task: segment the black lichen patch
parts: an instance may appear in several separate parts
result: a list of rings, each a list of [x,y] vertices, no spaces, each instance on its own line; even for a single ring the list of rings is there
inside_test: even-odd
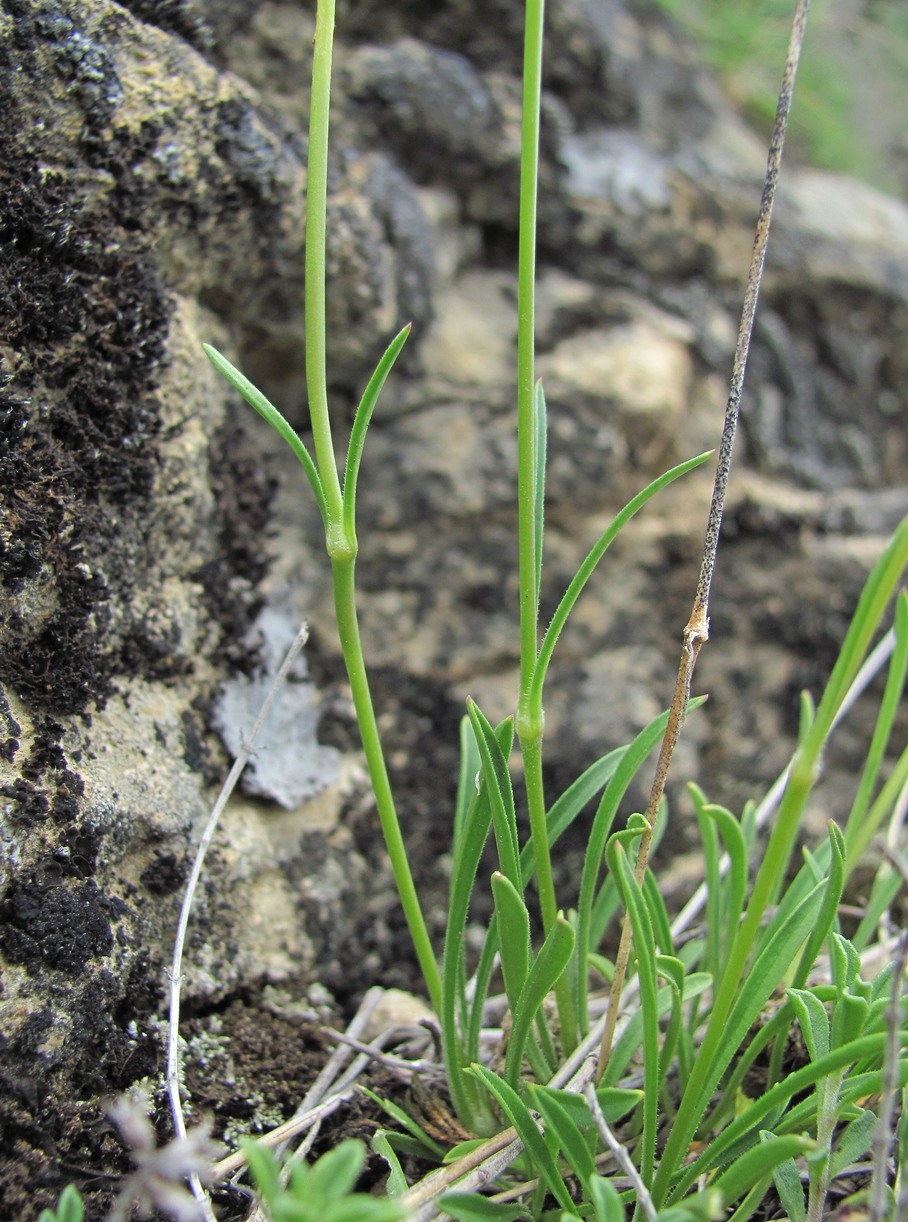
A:
[[[179,858],[175,854],[156,851],[154,859],[143,871],[140,876],[141,884],[155,896],[168,896],[180,890],[184,883],[188,872],[188,864],[184,858]]]
[[[147,996],[147,964],[141,965],[143,977],[136,989],[136,966],[122,978],[104,970],[84,978],[64,977],[69,1025],[65,1039],[59,1038],[60,1017],[51,1006],[38,1008],[14,1038],[5,1043],[0,1078],[0,1217],[33,1222],[44,1208],[53,1208],[65,1184],[75,1182],[84,1198],[87,1218],[106,1217],[121,1178],[131,1170],[129,1157],[105,1116],[100,1099],[160,1069],[155,1053],[157,1041],[143,1033],[143,1015],[161,1000]],[[118,1016],[118,1003],[123,992],[130,994],[129,1012]],[[166,1140],[166,1127],[160,1125],[161,1139]]]
[[[97,887],[89,881],[70,887],[29,880],[17,880],[12,884],[2,907],[3,921],[0,939],[4,952],[12,962],[23,963],[32,972],[51,967],[70,974],[77,974],[92,960],[110,953],[113,948],[113,936],[109,911]]]
[[[0,690],[0,758],[8,762],[12,762],[19,747],[19,736],[21,732],[21,727],[12,715],[8,701],[4,693]]]
[[[112,579],[121,584],[125,574],[99,572],[90,560],[116,544],[117,521],[108,506],[131,506],[150,492],[155,473],[158,414],[151,396],[169,322],[166,297],[149,257],[124,239],[113,217],[85,217],[63,174],[39,172],[30,158],[12,158],[0,189],[0,238],[5,254],[0,266],[0,324],[7,345],[0,383],[0,483],[5,491],[0,516],[0,582],[6,593],[0,627],[0,675],[23,697],[66,714],[106,697],[118,660],[108,638]],[[15,109],[2,110],[8,123],[16,124]]]
[[[57,825],[73,827],[78,819],[84,790],[83,781],[70,767],[60,743],[63,728],[49,718],[44,718],[37,723],[28,754],[22,764],[19,777],[9,785],[0,787],[0,794],[12,800],[9,806],[9,817],[20,825],[31,826],[44,823],[50,818]]]

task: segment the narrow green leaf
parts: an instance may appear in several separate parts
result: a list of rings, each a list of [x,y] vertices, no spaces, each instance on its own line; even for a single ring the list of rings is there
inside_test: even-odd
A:
[[[748,1150],[717,1178],[714,1185],[722,1194],[727,1205],[739,1200],[764,1177],[770,1175],[779,1165],[787,1160],[804,1154],[813,1146],[810,1141],[800,1136],[777,1137],[767,1133],[765,1140]]]
[[[519,1081],[522,1058],[531,1027],[542,1004],[568,965],[574,946],[575,932],[573,927],[560,912],[529,972],[516,1007],[512,1013],[512,1028],[506,1054],[505,1067],[505,1078],[512,1087]]]
[[[445,1149],[417,1123],[410,1114],[394,1102],[374,1092],[370,1088],[360,1085],[359,1089],[421,1144],[426,1153],[432,1158],[441,1159]],[[345,1145],[350,1144],[346,1142],[328,1152],[332,1154]],[[321,1158],[316,1166],[321,1164]]]
[[[862,1110],[860,1115],[848,1124],[837,1140],[831,1161],[830,1172],[831,1178],[835,1178],[847,1167],[863,1158],[872,1146],[878,1122],[875,1114],[868,1110]]]
[[[897,597],[894,618],[895,641],[889,664],[885,689],[880,704],[871,743],[868,749],[858,788],[845,827],[846,839],[852,847],[855,860],[860,858],[865,837],[861,826],[869,806],[872,793],[876,785],[908,674],[908,591],[902,590]]]
[[[811,930],[801,956],[801,960],[793,984],[799,988],[806,981],[817,960],[821,948],[838,918],[838,909],[845,881],[845,842],[843,834],[835,824],[830,821],[828,839],[830,866],[825,885],[824,900],[815,925]]]
[[[512,1014],[517,1012],[523,990],[529,975],[531,963],[530,918],[523,897],[504,875],[497,871],[492,874],[491,883],[495,906],[501,966],[505,989]],[[542,1080],[547,1080],[553,1071],[549,1066],[532,1037],[528,1035],[526,1050],[534,1071]]]
[[[386,349],[368,383],[357,409],[349,440],[345,469],[343,492],[343,511],[345,531],[350,538],[355,538],[355,509],[357,484],[366,433],[380,393],[391,370],[410,333],[412,325],[408,323],[395,337]]]
[[[896,761],[879,793],[850,840],[846,837],[847,850],[846,857],[849,872],[860,859],[870,842],[885,820],[891,816],[908,782],[908,747],[906,747]]]
[[[625,1222],[626,1216],[620,1194],[610,1182],[600,1175],[596,1174],[591,1177],[589,1185],[589,1193],[590,1201],[593,1207],[593,1216],[596,1222]]]
[[[647,905],[626,854],[623,841],[631,838],[632,832],[628,830],[612,836],[606,849],[606,855],[610,869],[616,877],[631,923],[640,991],[640,1005],[643,1017],[644,1080],[643,1129],[639,1151],[639,1166],[644,1185],[650,1187],[654,1171],[660,1088],[659,1076],[660,1050],[658,993],[656,973],[656,945]]]
[[[900,873],[885,859],[880,865],[874,877],[870,895],[865,905],[865,912],[857,929],[852,936],[853,943],[861,952],[866,948],[875,934],[885,913],[887,913],[893,901],[903,886],[903,882]]]
[[[249,380],[212,346],[203,343],[203,349],[214,367],[270,425],[290,447],[300,463],[314,493],[326,530],[328,523],[327,505],[321,479],[309,452],[295,431],[278,410]]]
[[[474,1150],[485,1144],[487,1139],[482,1137],[478,1137],[465,1140],[458,1143],[446,1151],[441,1164],[446,1165],[454,1163]]]
[[[468,703],[468,713],[476,738],[483,764],[483,781],[488,787],[492,818],[501,872],[516,886],[520,887],[519,852],[513,791],[507,763],[493,729],[476,704],[471,699]]]
[[[690,471],[703,464],[712,455],[709,451],[679,464],[656,479],[637,495],[619,512],[588,553],[560,602],[545,634],[533,674],[530,702],[530,707],[541,707],[545,677],[555,646],[568,617],[584,587],[608,548],[625,524],[659,491]]]
[[[908,516],[900,523],[883,553],[868,577],[829,681],[825,690],[808,738],[811,742],[811,751],[820,752],[840,706],[862,663],[887,606],[897,589],[908,563]]]
[[[722,920],[722,906],[723,890],[720,869],[719,836],[713,820],[709,819],[705,812],[708,802],[702,790],[694,784],[688,784],[688,791],[693,801],[695,814],[699,830],[703,855],[703,869],[706,892],[705,924],[706,928],[706,952],[704,966],[717,980],[721,974],[723,934],[727,933]]]
[[[387,1163],[389,1170],[387,1185],[388,1196],[395,1197],[406,1191],[409,1186],[396,1152],[392,1146],[385,1130],[379,1129],[374,1134],[371,1141],[371,1147],[374,1153]]]
[[[481,857],[491,825],[491,806],[488,785],[477,792],[475,780],[481,764],[481,757],[470,720],[464,716],[461,728],[461,773],[458,794],[458,813],[455,831],[456,845],[454,857],[458,867],[452,871],[442,968],[442,1007],[439,1015],[445,1064],[448,1069],[449,1087],[457,1114],[478,1131],[483,1131],[490,1119],[483,1092],[477,1090],[475,1082],[464,1075],[464,1068],[478,1057],[478,1027],[473,1033],[473,1023],[468,1019],[464,991],[465,972],[464,949],[470,902]],[[488,956],[484,974],[479,972],[474,1006],[481,1014],[494,958],[494,952]],[[502,749],[510,750],[512,724],[498,730],[503,733]],[[467,1030],[465,1044],[462,1035],[464,1026]]]
[[[779,1163],[772,1172],[773,1179],[780,1201],[788,1216],[789,1222],[806,1222],[807,1215],[804,1200],[804,1193],[796,1163],[793,1158]]]
[[[642,894],[647,907],[654,934],[655,944],[665,957],[673,957],[673,945],[670,926],[670,922],[664,899],[658,883],[651,869],[647,869],[643,879]]]
[[[522,896],[508,879],[500,871],[495,871],[490,879],[498,924],[498,936],[502,973],[506,992],[512,1011],[516,1008],[530,969],[531,950],[529,913]]]
[[[483,1065],[474,1065],[467,1071],[481,1080],[499,1104],[516,1131],[538,1172],[561,1207],[568,1211],[572,1210],[571,1198],[556,1165],[554,1157],[530,1112],[515,1090],[505,1081]]]
[[[568,1164],[581,1181],[585,1194],[588,1195],[589,1182],[595,1168],[593,1156],[585,1138],[567,1109],[562,1106],[558,1096],[541,1088],[531,1085],[528,1090],[530,1101],[543,1117],[547,1131],[555,1137]]]
[[[824,1005],[812,992],[790,988],[786,991],[793,1005],[811,1059],[815,1060],[829,1052],[830,1046],[830,1031],[828,1017]]]
[[[614,1124],[630,1113],[640,1102],[643,1092],[636,1089],[613,1087],[598,1087],[597,1092],[597,1100],[607,1123]],[[595,1132],[595,1121],[583,1096],[565,1089],[548,1086],[535,1086],[533,1090],[543,1092],[548,1096],[554,1098],[559,1107],[570,1116],[573,1124],[582,1131],[588,1129]]]
[[[662,739],[668,719],[667,710],[641,731],[627,747],[604,791],[593,820],[584,858],[577,909],[577,939],[582,963],[588,953],[597,949],[592,940],[592,916],[597,883],[606,844],[619,804],[644,761]],[[575,998],[575,1007],[581,1032],[588,1030],[588,993],[586,975],[584,970],[578,974],[578,992]],[[691,712],[703,703],[703,698],[690,701]]]
[[[527,1219],[531,1216],[520,1203],[499,1203],[475,1193],[466,1193],[450,1192],[440,1198],[438,1205],[441,1212],[462,1222],[515,1222],[519,1219]]]
[[[452,855],[455,861],[460,859],[460,841],[468,813],[478,796],[479,789],[477,781],[481,766],[481,758],[473,729],[469,718],[465,715],[461,718],[459,733],[459,763],[458,786],[455,804],[454,821],[454,832],[452,842]]]
[[[830,964],[832,979],[838,996],[853,991],[856,982],[859,978],[861,965],[860,956],[850,940],[839,934],[834,934],[830,940]]]
[[[748,850],[745,835],[741,825],[731,812],[721,806],[707,802],[697,787],[689,787],[695,802],[697,817],[704,839],[708,893],[708,908],[707,921],[709,956],[705,965],[718,979],[724,967],[729,950],[740,921],[746,895]],[[710,834],[709,828],[714,828],[720,835],[730,863],[726,877],[721,879],[715,834]],[[715,901],[711,898],[715,890]]]

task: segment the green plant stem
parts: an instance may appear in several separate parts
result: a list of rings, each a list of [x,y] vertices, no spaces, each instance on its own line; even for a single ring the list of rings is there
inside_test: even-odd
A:
[[[435,1014],[442,1014],[442,993],[441,978],[413,880],[389,781],[366,672],[355,604],[354,559],[332,559],[336,618],[356,714],[385,842],[408,927]]]
[[[520,693],[516,725],[523,760],[530,830],[536,849],[536,874],[543,929],[546,937],[554,930],[558,911],[547,835],[542,763],[544,720],[541,698],[532,700],[533,677],[538,655],[538,613],[539,609],[537,515],[538,481],[542,479],[537,451],[540,441],[535,404],[535,286],[538,174],[544,16],[545,0],[527,0],[525,13],[518,266],[518,534],[520,605]],[[577,1036],[572,1017],[568,980],[562,975],[555,987],[563,1038],[571,1048]]]
[[[358,440],[351,481],[349,513],[345,513],[344,500],[333,443],[327,392],[326,337],[326,233],[329,114],[335,10],[334,0],[318,0],[311,90],[306,217],[305,294],[306,375],[312,433],[319,478],[323,489],[326,544],[332,567],[337,626],[381,826],[404,913],[432,1005],[440,1015],[442,998],[441,977],[412,877],[387,772],[369,687],[356,612],[354,571],[357,546],[352,509],[361,436]],[[380,365],[381,382],[387,373]]]
[[[319,0],[317,7],[311,94],[307,177],[305,265],[305,316],[306,378],[313,440],[319,474],[324,490],[328,517],[327,536],[329,556],[348,552],[352,542],[344,538],[341,487],[333,445],[327,393],[326,336],[326,231],[329,116],[335,10],[334,0]]]
[[[544,0],[527,0],[525,23],[519,218],[517,376],[518,437],[518,505],[520,612],[520,668],[521,702],[526,702],[538,649],[538,593],[536,581],[536,437],[534,402],[535,364],[535,288],[536,228],[544,7]],[[541,735],[542,727],[529,724],[524,729]],[[524,719],[530,723],[534,720],[529,709],[523,709]],[[517,726],[519,738],[523,741],[519,713]]]

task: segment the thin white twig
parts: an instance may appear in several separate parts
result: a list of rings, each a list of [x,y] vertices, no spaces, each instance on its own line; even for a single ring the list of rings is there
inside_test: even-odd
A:
[[[657,1211],[651,1196],[626,1148],[618,1139],[612,1131],[606,1120],[598,1101],[593,1083],[587,1083],[583,1093],[599,1132],[605,1142],[628,1177],[637,1195],[638,1204],[650,1222],[654,1222],[657,1216]]]
[[[185,1138],[186,1130],[181,1097],[181,1071],[179,1051],[179,1020],[184,946],[195,893],[206,855],[224,808],[253,752],[255,744],[273,702],[308,636],[308,626],[303,623],[271,685],[251,731],[235,761],[206,823],[197,851],[184,896],[174,942],[170,982],[168,1049],[166,1082],[175,1132],[179,1138]],[[216,1222],[208,1196],[197,1177],[193,1177],[192,1188],[207,1222]]]
[[[442,1072],[441,1066],[435,1061],[424,1059],[408,1059],[386,1052],[376,1043],[368,1044],[346,1034],[329,1028],[324,1031],[328,1038],[368,1057],[391,1071],[402,1072],[407,1075],[438,1073]],[[424,1029],[393,1029],[386,1034],[392,1038],[406,1032],[420,1031],[425,1034]]]
[[[348,1089],[332,1095],[305,1113],[297,1116],[265,1134],[256,1136],[255,1140],[262,1145],[275,1148],[288,1141],[297,1135],[310,1129],[337,1110],[340,1105],[352,1098],[355,1092],[352,1086]],[[229,1155],[212,1167],[212,1182],[217,1183],[229,1178],[245,1167],[249,1161],[245,1149],[240,1149]]]

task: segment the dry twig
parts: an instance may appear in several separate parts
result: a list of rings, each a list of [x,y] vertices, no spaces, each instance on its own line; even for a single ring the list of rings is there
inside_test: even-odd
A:
[[[771,142],[736,348],[700,571],[693,609],[683,633],[681,658],[669,718],[659,755],[646,815],[648,826],[641,839],[636,866],[637,883],[643,882],[655,824],[673,754],[689,704],[691,682],[698,655],[709,634],[709,596],[717,552],[748,355],[764,265],[776,188],[792,99],[794,83],[810,0],[798,0],[791,34]],[[601,1078],[611,1051],[617,1014],[629,955],[631,928],[626,916],[616,961],[607,1022],[604,1030],[597,1073]]]

